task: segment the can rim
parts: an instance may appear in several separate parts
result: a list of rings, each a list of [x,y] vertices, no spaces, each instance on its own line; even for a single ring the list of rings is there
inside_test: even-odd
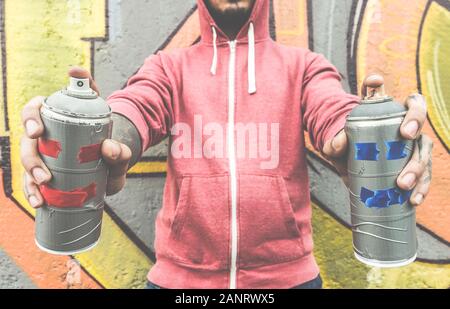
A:
[[[378,120],[394,118],[406,115],[407,111],[403,111],[403,112],[396,113],[384,115],[385,116],[361,116],[353,117],[349,115],[347,118],[347,121],[351,121],[370,120]]]
[[[373,267],[386,268],[391,268],[402,267],[410,264],[415,261],[417,257],[417,253],[416,253],[410,258],[402,260],[394,261],[382,261],[373,259],[369,259],[364,257],[360,255],[356,252],[354,252],[354,255],[357,260],[365,264]]]
[[[103,200],[102,200],[98,202],[94,205],[90,205],[89,203],[80,207],[63,207],[65,208],[58,207],[51,205],[45,204],[40,208],[48,208],[53,211],[55,212],[62,213],[66,213],[72,214],[76,212],[80,213],[85,212],[89,212],[94,211],[98,213],[99,212],[103,212],[105,206],[104,199],[106,195],[106,193],[104,197],[103,195]]]
[[[39,249],[45,252],[55,255],[65,255],[63,256],[69,255],[73,255],[85,252],[90,250],[94,248],[98,244],[100,239],[97,240],[92,244],[88,246],[77,250],[67,251],[58,251],[47,248],[38,242],[37,238],[35,238],[35,243]]]
[[[77,113],[65,111],[48,105],[46,102],[48,98],[46,98],[43,103],[43,107],[52,111],[56,113],[72,117],[93,119],[109,117],[112,113],[111,107],[109,106],[108,105],[109,112],[105,113],[90,115],[82,113]]]

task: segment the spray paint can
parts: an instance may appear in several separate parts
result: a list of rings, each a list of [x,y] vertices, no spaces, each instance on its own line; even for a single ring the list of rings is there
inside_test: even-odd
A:
[[[368,95],[362,100],[360,105],[354,108],[348,117],[345,128],[349,143],[348,166],[349,186],[353,243],[355,257],[360,261],[371,266],[382,267],[397,267],[407,265],[415,260],[417,249],[416,224],[415,208],[410,204],[409,199],[411,192],[402,190],[396,185],[396,179],[411,157],[413,150],[414,142],[400,137],[400,127],[407,110],[403,105],[393,101],[392,97],[386,95],[384,91],[384,82],[381,76],[372,76],[367,78],[378,80],[373,87],[367,90]]]
[[[49,96],[44,102],[40,112],[45,129],[43,136],[38,140],[38,149],[42,159],[52,173],[52,180],[47,184],[41,185],[40,189],[45,201],[43,207],[37,209],[35,229],[36,243],[42,250],[55,254],[70,255],[89,250],[97,244],[100,236],[107,177],[107,168],[101,157],[101,145],[103,141],[111,136],[112,124],[110,106],[89,87],[89,79],[71,78],[68,87]]]

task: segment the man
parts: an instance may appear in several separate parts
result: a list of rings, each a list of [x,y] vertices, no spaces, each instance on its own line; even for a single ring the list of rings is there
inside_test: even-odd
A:
[[[198,0],[202,39],[199,43],[189,48],[150,56],[137,74],[131,77],[125,88],[112,94],[107,100],[114,112],[113,138],[102,143],[102,154],[110,168],[107,187],[108,195],[122,190],[127,169],[137,162],[143,151],[169,136],[170,146],[163,206],[157,217],[155,248],[157,260],[148,275],[149,287],[178,288],[266,288],[321,287],[319,270],[312,254],[311,212],[303,130],[308,131],[314,147],[332,161],[345,178],[347,138],[343,130],[346,117],[360,99],[343,91],[337,70],[321,56],[305,49],[282,46],[271,40],[268,32],[269,0]],[[27,197],[32,207],[40,207],[44,201],[36,185],[49,181],[51,175],[37,154],[36,139],[44,133],[39,111],[43,98],[39,97],[30,101],[23,111],[23,121],[26,131],[22,141],[22,159],[27,175],[26,187]],[[405,190],[413,190],[410,201],[415,205],[421,204],[429,189],[431,141],[422,135],[411,160],[398,179],[398,185]],[[417,139],[426,118],[425,102],[420,95],[412,95],[405,102],[409,110],[401,128],[401,134],[408,139]],[[89,77],[85,70],[72,69],[69,74],[76,77]],[[381,82],[375,77],[365,81],[369,87]]]

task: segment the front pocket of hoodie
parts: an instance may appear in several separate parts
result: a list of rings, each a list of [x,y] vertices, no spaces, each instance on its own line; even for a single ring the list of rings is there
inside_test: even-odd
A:
[[[168,247],[171,257],[177,262],[194,268],[211,270],[228,269],[230,221],[229,223],[229,179],[227,175],[220,175],[218,176],[186,176],[182,180],[179,196],[171,226]]]
[[[297,225],[287,189],[284,180],[281,176],[251,175],[241,175],[239,180],[239,265],[242,269],[292,261],[301,257],[305,254],[299,229]]]

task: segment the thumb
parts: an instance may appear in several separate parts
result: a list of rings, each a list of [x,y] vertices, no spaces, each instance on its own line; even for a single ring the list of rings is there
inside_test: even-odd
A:
[[[326,142],[323,148],[323,152],[327,157],[334,158],[338,158],[343,156],[346,154],[348,145],[348,140],[346,134],[344,130],[341,130],[335,137],[327,141]]]
[[[92,90],[94,90],[99,96],[99,91],[97,86],[90,73],[86,69],[79,67],[73,67],[69,70],[68,74],[70,77],[87,79],[88,78],[90,82],[90,86]]]
[[[130,148],[124,144],[118,142],[113,140],[107,139],[102,143],[102,147],[101,152],[103,158],[107,164],[109,170],[107,182],[107,187],[106,191],[107,195],[111,195],[116,193],[120,191],[123,187],[125,183],[128,166],[132,154]]]

